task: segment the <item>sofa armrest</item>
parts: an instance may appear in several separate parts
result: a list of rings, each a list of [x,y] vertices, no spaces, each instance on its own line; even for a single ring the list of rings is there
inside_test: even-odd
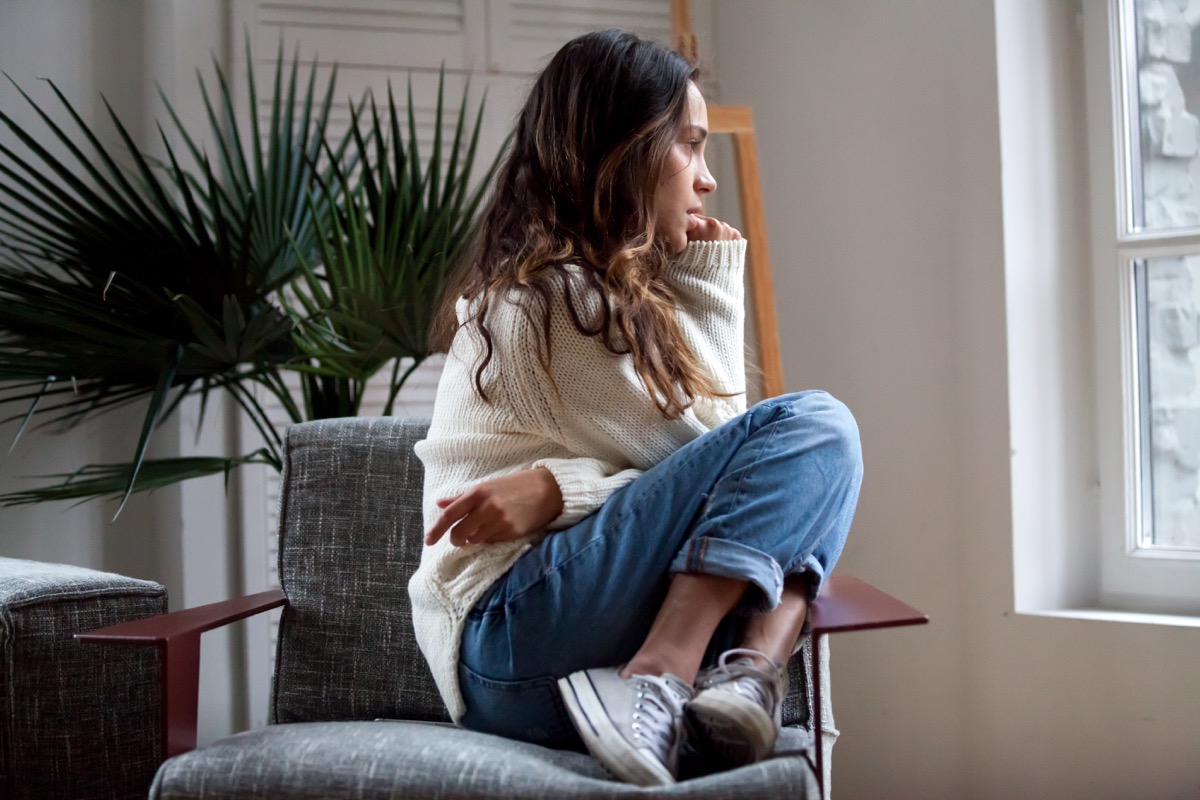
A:
[[[78,633],[167,611],[167,591],[161,584],[77,566],[0,557],[0,797],[12,800],[83,797],[129,800],[145,797],[162,755],[159,652],[146,650],[100,651],[82,646],[73,637]]]
[[[281,589],[273,589],[253,595],[204,605],[189,609],[140,619],[75,635],[80,642],[120,645],[156,646],[161,654],[161,687],[164,760],[195,748],[196,742],[200,653],[200,635],[204,632],[286,604],[286,597]]]

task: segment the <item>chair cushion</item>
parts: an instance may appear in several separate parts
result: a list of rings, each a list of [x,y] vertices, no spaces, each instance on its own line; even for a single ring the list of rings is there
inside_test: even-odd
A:
[[[815,798],[819,795],[808,760],[796,754],[808,744],[808,732],[786,728],[775,758],[743,768],[686,780],[673,786],[645,789],[614,781],[592,758],[580,753],[549,749],[444,725],[384,721],[274,725],[230,737],[165,762],[150,793],[153,800],[228,800],[271,797],[306,798],[404,798],[408,800],[496,797],[532,800],[651,797],[717,800],[759,800],[765,797]]]

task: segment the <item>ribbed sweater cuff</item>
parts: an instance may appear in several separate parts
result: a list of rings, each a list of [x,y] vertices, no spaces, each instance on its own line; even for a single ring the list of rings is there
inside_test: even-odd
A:
[[[535,461],[531,467],[544,467],[550,471],[558,484],[563,500],[563,511],[548,527],[552,529],[562,529],[577,523],[601,505],[606,497],[601,497],[604,493],[599,485],[604,478],[603,474],[597,471],[594,460],[574,458],[552,458]]]
[[[727,283],[740,285],[742,278],[742,266],[745,257],[746,239],[719,241],[701,241],[691,242],[682,253],[670,262],[664,272],[664,276],[670,281],[686,278],[698,279],[708,283],[719,285]]]

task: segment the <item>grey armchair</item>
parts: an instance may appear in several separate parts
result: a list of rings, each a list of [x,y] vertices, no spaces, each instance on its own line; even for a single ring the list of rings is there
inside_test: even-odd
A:
[[[357,418],[297,424],[287,432],[280,512],[280,590],[89,634],[88,640],[158,645],[180,669],[164,671],[166,716],[165,730],[167,759],[157,774],[150,796],[161,800],[191,798],[604,798],[641,797],[709,798],[818,797],[829,789],[818,782],[816,765],[821,762],[828,782],[830,749],[837,734],[830,711],[827,648],[818,647],[817,670],[813,671],[813,640],[806,640],[790,665],[791,691],[784,708],[785,728],[774,758],[733,771],[693,777],[674,786],[645,789],[616,782],[587,754],[549,749],[456,728],[449,721],[414,639],[406,586],[420,559],[422,466],[411,447],[426,434],[427,420]],[[284,607],[279,633],[271,724],[184,753],[195,744],[195,675],[200,631],[281,603]],[[851,613],[850,627],[869,627]],[[184,655],[172,659],[172,646]]]

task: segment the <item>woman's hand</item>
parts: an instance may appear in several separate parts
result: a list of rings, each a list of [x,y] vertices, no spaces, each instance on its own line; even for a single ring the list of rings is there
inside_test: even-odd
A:
[[[692,220],[687,232],[687,241],[713,241],[738,240],[742,238],[740,232],[725,222],[693,212],[689,215]]]
[[[451,543],[456,546],[500,542],[518,539],[546,526],[562,513],[563,503],[561,491],[552,473],[544,467],[524,470],[480,483],[463,494],[435,501],[443,512],[425,536],[425,545],[434,545],[449,531]]]

